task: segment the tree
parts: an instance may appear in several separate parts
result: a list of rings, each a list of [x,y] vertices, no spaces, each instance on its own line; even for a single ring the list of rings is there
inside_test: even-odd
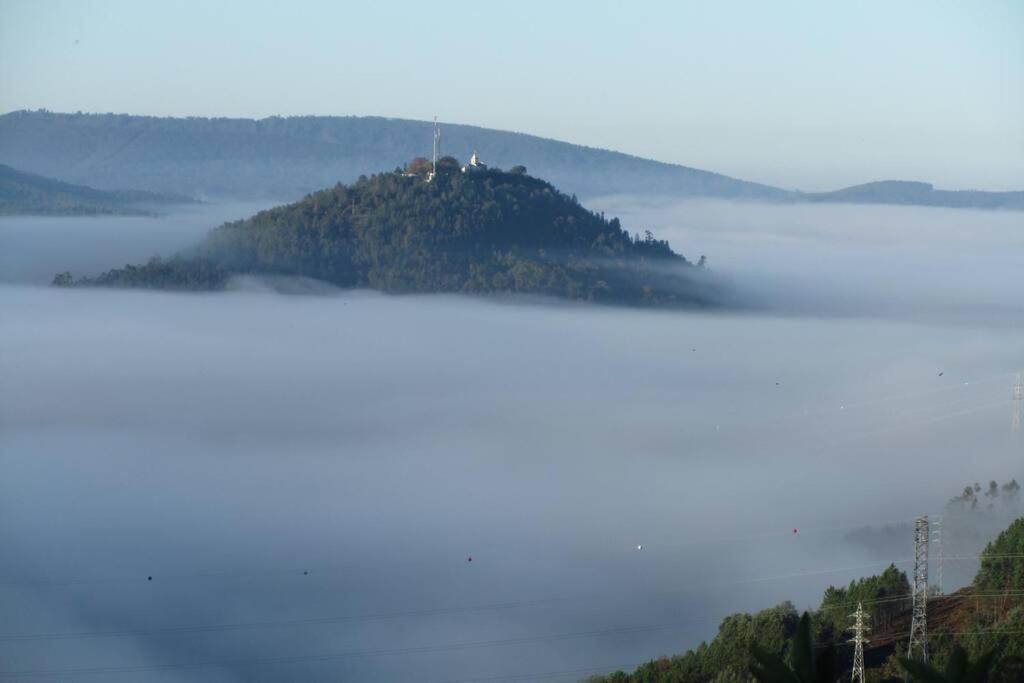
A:
[[[1024,554],[1024,516],[1016,520],[993,541],[987,545],[981,556],[981,564],[974,581],[976,588],[991,591],[1018,590],[1024,589],[1024,564],[1018,560]]]
[[[406,167],[406,172],[418,175],[425,175],[431,171],[431,162],[427,159],[423,157],[417,157],[409,161]]]
[[[953,649],[947,662],[945,673],[940,672],[935,668],[922,662],[901,658],[901,664],[910,675],[912,681],[919,681],[923,683],[986,683],[989,679],[988,675],[995,652],[991,650],[981,656],[973,662],[969,660],[966,652],[960,645],[956,645]]]
[[[527,168],[522,165],[514,165],[509,171],[510,174],[515,175],[525,175],[527,172]]]
[[[459,161],[453,157],[449,156],[445,156],[438,159],[436,172],[448,174],[460,172],[461,166]]]
[[[830,644],[817,653],[811,633],[811,619],[809,613],[804,612],[797,626],[796,633],[790,645],[787,659],[756,644],[752,645],[752,654],[755,661],[749,668],[751,675],[761,683],[834,683],[838,677],[835,647]]]
[[[51,283],[52,286],[61,287],[68,287],[73,286],[74,282],[73,277],[70,272],[66,271],[56,275],[53,279]]]

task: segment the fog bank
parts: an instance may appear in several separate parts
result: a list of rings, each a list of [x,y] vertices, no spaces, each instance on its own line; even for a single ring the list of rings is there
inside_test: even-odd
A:
[[[713,635],[723,616],[792,600],[800,607],[816,606],[825,587],[878,572],[891,562],[910,568],[912,517],[946,514],[946,567],[947,590],[972,579],[980,546],[1021,511],[1002,507],[954,517],[944,506],[968,482],[1019,479],[1022,435],[1012,433],[1012,379],[1024,366],[1023,265],[1018,214],[923,209],[699,203],[660,204],[616,198],[597,203],[634,231],[650,228],[692,259],[706,253],[715,272],[733,278],[740,303],[759,311],[703,313],[645,311],[538,300],[382,295],[298,279],[238,278],[228,293],[194,294],[39,288],[62,269],[83,275],[187,246],[238,207],[210,207],[188,219],[3,219],[0,223],[0,282],[0,309],[0,657],[3,672],[55,671],[61,680],[232,681],[305,680],[446,681],[570,672],[546,680],[577,680],[585,669],[629,668],[654,656],[682,651]]]
[[[975,210],[909,206],[786,204],[703,200],[685,201],[620,196],[591,199],[587,205],[620,217],[629,230],[649,229],[694,261],[704,253],[715,271],[733,277],[738,303],[781,312],[822,315],[882,316],[899,319],[961,320],[989,324],[1001,319],[1009,323],[1024,317],[1024,297],[1020,296],[1024,263],[1024,212]]]
[[[0,642],[5,671],[98,667],[105,676],[134,680],[450,680],[603,667],[627,667],[710,637],[723,615],[792,599],[802,606],[816,605],[824,588],[909,558],[910,538],[901,557],[846,534],[862,526],[936,511],[968,481],[1019,477],[1019,443],[1010,432],[1008,368],[1019,365],[1024,332],[879,321],[639,312],[580,305],[504,305],[456,297],[391,297],[360,292],[291,296],[249,290],[207,295],[0,287],[0,457],[5,475],[0,482],[0,577],[6,634],[118,633],[114,636]],[[969,579],[973,566],[946,568],[947,583]],[[224,666],[165,670],[159,665],[221,661]],[[969,550],[979,539],[950,539]],[[358,653],[325,661],[305,657]]]

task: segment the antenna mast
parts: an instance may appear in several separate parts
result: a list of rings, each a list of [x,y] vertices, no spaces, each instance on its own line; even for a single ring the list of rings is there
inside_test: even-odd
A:
[[[912,600],[912,620],[908,653],[908,659],[914,659],[915,652],[919,653],[921,662],[927,662],[928,658],[927,647],[927,604],[928,582],[928,554],[930,535],[928,517],[924,516],[916,518],[914,532],[915,554],[914,574]]]
[[[435,115],[433,123],[433,140],[432,163],[431,170],[427,177],[428,182],[436,176],[437,172],[437,166],[440,154],[441,134],[436,115]]]
[[[862,610],[862,604],[858,601],[857,611],[850,616],[855,619],[853,629],[854,633],[854,637],[847,641],[855,645],[854,654],[853,667],[850,679],[851,683],[865,683],[864,658],[863,646],[869,642],[865,636],[865,632],[871,630],[864,621],[870,617]]]

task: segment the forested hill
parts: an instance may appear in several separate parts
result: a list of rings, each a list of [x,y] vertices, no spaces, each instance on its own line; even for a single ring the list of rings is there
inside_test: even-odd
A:
[[[69,273],[58,276],[54,283],[174,289],[221,289],[233,274],[260,274],[310,277],[344,287],[366,287],[391,292],[447,292],[536,294],[626,304],[697,305],[714,301],[713,278],[649,234],[630,236],[616,220],[592,213],[545,181],[527,175],[521,166],[508,173],[495,170],[462,173],[454,159],[446,158],[439,165],[439,175],[428,183],[424,174],[429,165],[420,164],[414,172],[385,173],[313,194],[296,203],[264,211],[247,220],[226,224],[214,230],[196,250],[167,261],[155,260],[140,266],[129,266],[75,283]]]
[[[64,182],[30,173],[26,173],[0,163],[0,215],[86,215],[109,214],[135,214],[148,213],[154,205],[192,202],[189,198],[136,191],[103,191],[88,187]]]
[[[132,188],[202,197],[265,197],[288,200],[339,182],[350,183],[365,173],[390,169],[431,150],[432,123],[375,117],[274,117],[263,119],[164,118],[107,114],[63,114],[40,111],[17,111],[0,116],[0,162],[37,173],[101,188]],[[583,196],[630,193],[709,197],[770,199],[787,196],[788,192],[714,173],[518,133],[445,123],[442,127],[444,153],[465,159],[477,149],[487,163],[505,167],[521,163],[566,191]]]
[[[753,614],[739,613],[724,618],[714,639],[678,656],[660,657],[640,666],[632,673],[619,672],[589,678],[587,683],[743,683],[756,681],[850,681],[853,655],[850,613],[862,604],[872,630],[864,653],[866,679],[882,683],[946,681],[1016,683],[1024,680],[1024,540],[1024,517],[1017,519],[985,548],[973,583],[949,595],[933,594],[928,597],[928,652],[933,671],[917,671],[910,677],[900,658],[907,654],[912,610],[911,585],[905,573],[892,565],[880,574],[853,581],[848,585],[826,589],[819,608],[810,613],[812,629],[811,653],[803,653],[795,636],[800,616],[789,601]],[[956,646],[963,649],[968,661],[976,663],[990,657],[988,669],[973,675],[950,676],[948,667]],[[780,656],[780,667],[753,677],[751,667],[755,664],[754,645]],[[793,674],[801,654],[808,659],[818,656],[817,665],[823,669],[817,679]],[[831,668],[835,675],[827,676],[826,669]]]

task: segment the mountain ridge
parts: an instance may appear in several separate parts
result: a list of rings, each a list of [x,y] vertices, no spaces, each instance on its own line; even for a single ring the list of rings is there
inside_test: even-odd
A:
[[[19,110],[0,115],[0,161],[31,172],[103,189],[130,188],[200,197],[255,197],[289,201],[340,182],[351,183],[362,175],[396,169],[412,157],[429,155],[432,122],[376,116],[274,116],[262,118],[157,117],[126,114],[90,114]],[[524,133],[445,122],[442,127],[444,153],[465,159],[477,150],[490,165],[505,167],[522,164],[567,192],[588,197],[619,194],[813,203],[871,203],[995,209],[1024,209],[1024,192],[990,192],[979,190],[937,190],[929,184],[912,181],[876,181],[825,192],[801,192],[735,178],[719,173]]]
[[[296,198],[339,182],[351,182],[368,173],[391,170],[415,156],[429,154],[432,123],[380,117],[269,117],[261,119],[148,117],[123,114],[70,114],[20,111],[0,115],[0,162],[74,182],[89,177],[97,187],[123,187],[127,181],[144,190],[166,191],[195,196],[265,196],[277,199]],[[625,191],[756,199],[783,198],[791,192],[702,170],[643,159],[636,156],[529,135],[460,124],[442,124],[444,153],[465,159],[478,149],[489,164],[507,167],[522,164],[566,191],[589,196]]]
[[[152,211],[142,208],[142,204],[193,203],[191,198],[152,193],[139,190],[100,190],[87,186],[70,183],[41,175],[25,172],[4,164],[0,164],[0,215],[150,215]]]

